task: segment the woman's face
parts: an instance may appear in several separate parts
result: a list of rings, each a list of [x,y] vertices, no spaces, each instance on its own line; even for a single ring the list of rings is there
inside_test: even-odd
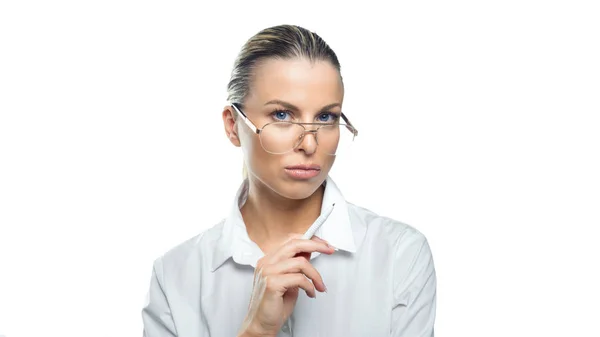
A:
[[[265,124],[278,121],[317,122],[321,123],[334,120],[340,115],[343,98],[343,87],[339,73],[329,62],[321,61],[311,62],[305,59],[268,59],[255,68],[249,96],[244,103],[243,111],[258,128],[262,128]],[[256,183],[262,183],[281,196],[291,199],[304,199],[313,194],[325,180],[336,158],[326,151],[328,145],[331,149],[331,144],[323,144],[325,137],[319,137],[318,145],[313,133],[306,133],[298,147],[284,154],[273,154],[266,151],[261,144],[259,135],[255,133],[243,122],[242,118],[238,118],[233,132],[237,132],[237,139],[232,138],[232,142],[242,148],[250,179],[257,179]],[[317,166],[319,170],[300,171],[289,168],[298,165]],[[316,125],[305,125],[307,130],[316,130]]]

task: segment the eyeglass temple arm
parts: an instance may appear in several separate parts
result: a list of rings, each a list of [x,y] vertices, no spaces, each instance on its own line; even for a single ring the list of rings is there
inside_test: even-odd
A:
[[[232,103],[231,105],[242,118],[245,123],[251,130],[257,134],[259,134],[261,130],[256,127],[247,117],[244,112],[240,111],[242,110],[238,108],[236,103]]]
[[[345,123],[349,126],[350,126],[349,130],[353,133],[355,137],[358,135],[358,131],[352,124],[345,115],[346,114],[342,113],[341,116]]]

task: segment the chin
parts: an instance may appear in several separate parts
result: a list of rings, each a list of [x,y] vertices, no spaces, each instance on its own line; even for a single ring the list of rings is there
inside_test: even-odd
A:
[[[273,179],[269,179],[263,182],[279,195],[288,199],[299,200],[305,199],[311,196],[323,183],[327,176],[327,172],[322,172],[317,176],[307,180],[295,180],[285,176]],[[276,175],[271,176],[276,177]]]
[[[287,185],[284,190],[277,192],[281,195],[289,199],[298,200],[305,199],[309,197],[318,189],[321,184],[317,182],[318,183],[313,183],[301,182],[301,184],[295,184],[283,183]]]

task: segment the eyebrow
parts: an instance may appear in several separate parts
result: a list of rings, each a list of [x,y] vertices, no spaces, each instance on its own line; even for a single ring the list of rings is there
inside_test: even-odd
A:
[[[291,103],[280,100],[275,99],[275,100],[268,101],[265,105],[265,106],[271,104],[275,104],[283,106],[288,109],[291,110],[295,111],[299,111],[301,109],[299,109]],[[320,108],[320,112],[336,107],[341,107],[341,103],[333,103]]]

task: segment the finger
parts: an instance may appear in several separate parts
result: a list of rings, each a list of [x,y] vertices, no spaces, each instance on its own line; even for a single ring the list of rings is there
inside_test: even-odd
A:
[[[288,274],[295,273],[300,273],[304,275],[312,281],[316,288],[316,289],[323,293],[326,289],[324,282],[321,275],[313,265],[307,260],[303,257],[297,257],[288,259],[272,265],[266,266],[262,275]]]
[[[297,256],[301,256],[305,258],[307,259],[305,260],[310,260],[311,256],[311,253],[307,252],[302,252],[295,255]],[[329,245],[330,244],[326,241],[317,236],[314,236],[310,239],[319,242],[321,242]],[[292,238],[302,238],[302,235],[298,234],[294,234],[296,235]]]
[[[294,239],[281,246],[277,251],[273,253],[269,263],[276,263],[283,260],[291,258],[295,256],[299,253],[308,253],[319,252],[325,254],[331,254],[334,252],[334,248],[327,244],[322,242],[318,242],[314,240]]]
[[[298,253],[294,256],[297,257],[302,257],[308,261],[310,260],[311,254],[312,253],[300,252],[302,253]]]
[[[310,239],[318,242],[320,242],[330,245],[329,242],[315,235]]]
[[[295,287],[303,289],[309,297],[316,298],[316,292],[313,283],[302,274],[298,273],[294,273],[292,274],[284,274],[269,276],[267,279],[267,291],[273,292],[278,296],[283,296],[287,290],[293,289]]]
[[[324,240],[317,236],[313,236],[310,240],[311,240],[324,243],[333,248],[334,248],[335,251],[337,249],[331,245],[328,241]],[[302,252],[304,253],[299,253],[295,256],[303,256],[308,260],[310,260],[311,254],[312,253],[306,253]]]

